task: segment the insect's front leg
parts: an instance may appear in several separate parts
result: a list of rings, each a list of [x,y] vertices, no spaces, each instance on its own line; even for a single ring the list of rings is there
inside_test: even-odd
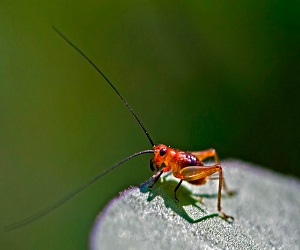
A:
[[[152,185],[148,186],[148,189],[151,189],[154,185],[164,172],[168,172],[172,169],[170,168],[172,167],[167,166],[163,167],[159,174],[156,176]]]

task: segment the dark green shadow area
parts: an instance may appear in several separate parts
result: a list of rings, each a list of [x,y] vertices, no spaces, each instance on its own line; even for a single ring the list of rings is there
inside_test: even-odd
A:
[[[148,186],[152,184],[153,180],[152,178],[146,182],[140,185],[139,189],[143,193],[149,193],[147,201],[150,202],[156,197],[159,196],[164,200],[164,203],[167,208],[171,208],[174,212],[183,218],[187,221],[191,223],[197,223],[214,217],[218,217],[225,220],[222,216],[218,213],[214,213],[203,216],[197,219],[192,218],[183,207],[191,205],[199,209],[204,214],[206,210],[204,206],[202,207],[198,205],[201,203],[201,198],[216,199],[218,194],[194,194],[184,186],[180,186],[177,192],[177,196],[180,202],[177,202],[174,198],[174,190],[178,182],[171,180],[161,182],[157,182],[149,191]],[[223,199],[229,196],[222,196]],[[232,221],[226,220],[230,224]]]

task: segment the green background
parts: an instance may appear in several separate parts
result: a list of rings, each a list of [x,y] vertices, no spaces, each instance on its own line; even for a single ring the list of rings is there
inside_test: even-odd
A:
[[[1,201],[0,220],[2,227],[26,217],[51,204],[59,198],[88,180],[102,170],[133,153],[151,147],[145,136],[130,113],[116,95],[93,68],[52,30],[51,25],[55,25],[83,50],[104,72],[133,107],[156,143],[162,143],[186,150],[196,150],[215,147],[221,158],[235,157],[254,162],[283,173],[300,176],[300,170],[297,158],[299,150],[299,88],[300,32],[299,21],[300,13],[297,1],[179,1],[53,1],[2,1],[0,5],[0,140]],[[8,233],[1,232],[0,244],[3,249],[85,249],[88,244],[88,233],[96,216],[110,199],[129,186],[139,184],[152,175],[149,169],[149,154],[125,164],[82,193],[59,209],[32,224]]]

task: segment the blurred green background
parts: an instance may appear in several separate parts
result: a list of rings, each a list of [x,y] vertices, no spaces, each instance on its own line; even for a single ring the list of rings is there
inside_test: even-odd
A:
[[[116,95],[93,68],[52,30],[51,25],[57,26],[99,66],[129,102],[139,116],[155,143],[162,143],[186,150],[196,150],[215,147],[221,158],[235,157],[256,163],[286,174],[300,176],[300,169],[296,160],[299,152],[299,86],[300,32],[299,21],[300,13],[297,1],[214,1],[83,1],[2,1],[0,3],[0,105],[1,227],[19,220],[51,204],[59,198],[88,180],[99,172],[134,152],[151,148],[145,136],[128,110]],[[89,232],[96,216],[110,199],[129,186],[141,183],[152,175],[149,168],[150,155],[146,155],[125,164],[102,179],[59,209],[32,224],[8,233],[1,232],[0,243],[2,249],[85,249],[88,245]]]

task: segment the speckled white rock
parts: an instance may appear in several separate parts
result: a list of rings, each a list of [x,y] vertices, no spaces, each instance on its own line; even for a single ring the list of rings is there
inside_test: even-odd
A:
[[[238,192],[235,196],[228,197],[224,194],[222,200],[222,207],[224,212],[235,217],[235,221],[230,223],[216,216],[217,208],[217,181],[211,181],[205,185],[199,187],[185,183],[178,191],[179,203],[175,202],[173,195],[173,191],[177,183],[173,177],[169,175],[155,185],[150,193],[147,189],[148,183],[142,184],[140,188],[135,187],[125,191],[118,197],[111,201],[101,213],[96,220],[90,236],[90,248],[94,250],[103,249],[231,249],[300,249],[300,181],[293,178],[281,175],[245,162],[234,160],[222,161],[224,173],[228,187]],[[204,199],[200,202],[200,194]]]

